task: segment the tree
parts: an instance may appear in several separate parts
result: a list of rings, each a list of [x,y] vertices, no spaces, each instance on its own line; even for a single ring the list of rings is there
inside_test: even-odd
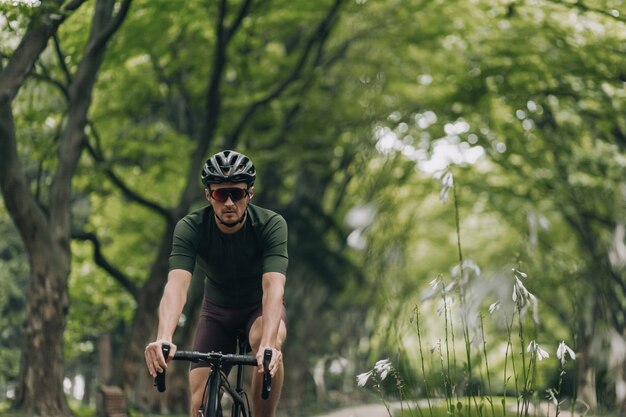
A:
[[[109,40],[123,21],[129,6],[129,1],[123,2],[118,10],[114,11],[116,2],[107,0],[97,1],[93,15],[91,31],[82,58],[74,74],[70,76],[64,92],[68,96],[67,118],[58,138],[57,159],[49,194],[41,200],[34,195],[19,156],[12,110],[12,105],[59,26],[81,6],[84,1],[74,1],[64,4],[58,1],[43,2],[32,14],[18,46],[3,63],[0,75],[0,186],[7,209],[16,225],[28,253],[31,272],[27,302],[20,376],[15,408],[31,414],[61,416],[69,413],[63,392],[63,335],[68,305],[67,281],[70,270],[70,240],[71,234],[72,180],[83,146],[84,132],[93,86]]]

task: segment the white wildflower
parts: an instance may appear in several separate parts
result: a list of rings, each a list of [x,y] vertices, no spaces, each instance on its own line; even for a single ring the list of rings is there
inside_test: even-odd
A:
[[[556,354],[557,357],[560,361],[562,366],[565,364],[566,356],[569,356],[572,360],[576,360],[576,355],[574,351],[568,346],[566,345],[564,341],[561,341],[557,349]]]
[[[532,318],[534,322],[538,325],[540,321],[539,319],[539,315],[538,304],[536,298],[533,296],[531,300],[532,304],[533,313]]]
[[[514,274],[517,275],[518,275],[524,278],[527,278],[528,276],[527,274],[523,272],[516,269],[513,269]]]
[[[489,311],[490,315],[494,313],[495,311],[499,310],[501,305],[500,301],[496,301],[496,302],[490,305],[489,307]]]
[[[364,387],[368,381],[371,376],[373,372],[373,371],[370,370],[369,372],[359,374],[356,378],[357,380],[357,385],[360,387]]]
[[[444,287],[443,292],[444,294],[448,294],[454,290],[456,286],[456,281],[452,281],[451,283]]]
[[[433,279],[429,284],[429,288],[420,295],[420,301],[424,301],[434,297],[438,292],[438,287],[444,285],[442,281],[438,279]]]
[[[538,347],[537,352],[537,356],[540,361],[545,358],[549,358],[549,356],[548,352],[543,349],[539,346]]]
[[[455,266],[452,271],[453,282],[457,282],[461,287],[465,287],[470,281],[474,281],[481,276],[481,272],[480,268],[472,259],[465,259],[462,264],[462,266],[458,265]]]
[[[444,316],[444,314],[448,314],[448,312],[452,310],[452,307],[455,303],[455,298],[444,295],[438,306],[437,311],[438,315],[440,316]]]
[[[434,175],[435,179],[439,180],[440,184],[441,184],[441,188],[439,196],[440,200],[445,203],[448,201],[448,195],[450,190],[454,184],[453,174],[449,171],[443,170]]]
[[[512,299],[514,302],[518,302],[525,305],[525,302],[528,298],[529,291],[525,287],[520,279],[516,275],[513,290]]]
[[[514,270],[514,282],[512,296],[512,300],[518,306],[521,315],[525,315],[531,306],[533,310],[533,320],[537,323],[539,322],[538,311],[538,302],[535,296],[527,290],[520,278],[527,278],[526,274],[515,269]]]
[[[551,388],[550,388],[546,390],[547,394],[548,394],[546,398],[556,407],[558,407],[559,404],[558,399],[558,395],[555,389]]]
[[[383,359],[385,360],[380,360],[376,363],[374,367],[374,371],[379,375],[381,380],[384,380],[387,376],[388,374],[393,368],[389,359]]]
[[[393,369],[393,367],[389,359],[384,359],[376,362],[373,369],[367,372],[359,374],[356,378],[358,386],[362,387],[366,385],[368,381],[373,375],[377,375],[381,381],[384,380]]]
[[[529,344],[526,351],[536,356],[539,361],[543,360],[545,358],[549,358],[549,355],[547,351],[546,351],[542,348],[533,340]]]

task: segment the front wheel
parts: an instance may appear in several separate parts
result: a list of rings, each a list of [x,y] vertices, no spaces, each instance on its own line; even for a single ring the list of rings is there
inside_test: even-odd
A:
[[[222,409],[220,401],[220,391],[222,380],[222,378],[219,371],[213,370],[210,374],[206,390],[203,411],[203,417],[222,417]]]

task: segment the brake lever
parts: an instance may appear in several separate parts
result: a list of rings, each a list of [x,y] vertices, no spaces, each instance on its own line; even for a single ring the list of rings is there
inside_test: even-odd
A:
[[[269,370],[269,365],[271,361],[272,355],[272,349],[265,349],[263,359],[263,367],[264,367],[262,391],[261,395],[262,399],[267,400],[269,397],[271,390],[271,376]]]
[[[157,372],[153,385],[156,387],[159,392],[163,392],[166,390],[165,379],[166,375],[166,371],[164,368],[162,372]],[[171,349],[170,345],[163,343],[161,347],[163,355],[166,361],[169,356],[169,353]]]

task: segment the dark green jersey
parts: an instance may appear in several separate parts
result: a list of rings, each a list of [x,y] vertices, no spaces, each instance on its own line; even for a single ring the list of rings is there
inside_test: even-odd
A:
[[[227,307],[238,307],[252,305],[262,301],[262,274],[266,272],[278,272],[286,275],[288,262],[287,241],[287,225],[283,217],[272,211],[250,204],[247,209],[247,216],[244,227],[236,233],[226,234],[218,229],[212,207],[208,206],[187,215],[178,222],[174,232],[172,249],[169,260],[169,269],[183,269],[193,273],[196,264],[205,276],[205,296],[217,304]]]

